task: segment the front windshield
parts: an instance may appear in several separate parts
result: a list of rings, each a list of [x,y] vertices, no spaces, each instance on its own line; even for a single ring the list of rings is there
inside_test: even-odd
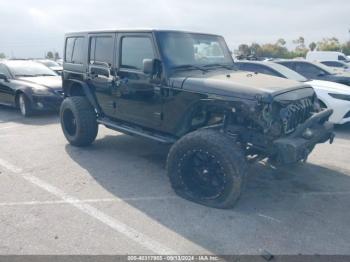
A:
[[[290,79],[302,82],[308,81],[305,77],[298,73],[292,70],[285,66],[275,63],[271,63],[273,62],[267,64],[269,65],[269,66],[284,76],[288,79]]]
[[[7,65],[14,76],[15,77],[26,77],[47,76],[57,76],[57,74],[53,71],[47,67],[39,63],[28,61],[9,61],[8,60]]]
[[[171,68],[189,65],[197,66],[228,65],[233,66],[233,60],[229,51],[223,38],[218,36],[189,33],[169,32],[161,32],[159,35],[159,41],[161,52],[167,66],[171,67]]]

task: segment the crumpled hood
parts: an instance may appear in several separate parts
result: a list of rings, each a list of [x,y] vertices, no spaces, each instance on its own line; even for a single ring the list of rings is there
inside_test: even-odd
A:
[[[223,73],[211,75],[207,74],[187,77],[175,77],[171,79],[170,85],[176,88],[180,88],[186,90],[196,92],[200,92],[222,96],[245,98],[246,99],[253,99],[259,96],[269,95],[274,96],[291,91],[306,88],[311,88],[309,85],[292,80],[276,77],[258,73],[244,72],[231,72],[228,74],[223,74]]]
[[[22,82],[35,84],[47,87],[48,88],[55,90],[59,90],[62,89],[62,78],[59,76],[40,76],[38,77],[19,77],[18,80],[20,80]]]
[[[320,89],[330,92],[335,92],[345,94],[350,94],[350,87],[346,85],[334,82],[321,80],[313,80],[306,82],[309,83],[315,90]]]

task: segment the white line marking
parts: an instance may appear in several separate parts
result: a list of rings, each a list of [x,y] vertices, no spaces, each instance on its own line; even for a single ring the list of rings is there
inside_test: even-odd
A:
[[[78,202],[80,200],[67,194],[61,190],[30,174],[23,174],[23,178],[35,185],[56,196],[69,203],[81,211],[87,214],[103,223],[136,242],[142,246],[158,254],[176,254],[176,252],[160,243],[147,236],[110,216],[104,213],[92,206],[86,203]]]
[[[270,216],[269,216],[262,214],[258,214],[258,216],[268,219],[268,220],[276,222],[281,223],[281,221],[277,219]]]
[[[46,205],[64,204],[79,203],[94,203],[111,202],[115,202],[136,201],[144,201],[161,200],[172,199],[176,199],[176,197],[166,196],[162,197],[160,196],[158,197],[154,197],[122,198],[123,199],[117,198],[112,198],[92,199],[88,199],[72,201],[59,200],[43,201],[36,201],[14,202],[4,202],[0,203],[0,206],[25,206]]]
[[[14,173],[18,174],[22,172],[22,169],[17,167],[6,161],[2,159],[0,159],[0,166],[2,166],[8,170]]]
[[[158,242],[118,220],[102,212],[96,208],[86,203],[83,203],[78,199],[67,194],[63,191],[32,175],[28,173],[22,174],[22,169],[17,167],[2,159],[0,159],[0,165],[4,167],[10,171],[17,174],[21,174],[24,179],[33,184],[48,192],[73,206],[83,212],[98,220],[104,224],[108,226],[149,250],[157,254],[178,254],[175,251]]]

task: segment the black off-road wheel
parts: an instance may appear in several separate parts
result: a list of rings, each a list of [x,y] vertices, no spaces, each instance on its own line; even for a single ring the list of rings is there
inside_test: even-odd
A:
[[[210,207],[225,209],[233,207],[238,199],[242,191],[247,171],[247,164],[243,152],[231,138],[226,135],[215,130],[206,129],[202,129],[186,135],[176,142],[170,150],[167,160],[167,171],[172,186],[176,193],[182,197],[191,201]]]
[[[90,145],[95,139],[97,135],[98,131],[98,124],[96,120],[96,113],[91,105],[88,100],[84,97],[80,97],[69,97],[65,99],[62,103],[60,110],[60,116],[61,126],[64,134],[69,143],[75,146],[81,147]]]

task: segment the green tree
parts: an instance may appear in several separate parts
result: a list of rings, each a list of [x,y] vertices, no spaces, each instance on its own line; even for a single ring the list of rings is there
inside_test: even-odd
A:
[[[260,45],[256,43],[252,43],[250,47],[250,51],[252,55],[259,56],[261,56],[262,50]]]
[[[60,59],[60,56],[58,52],[55,52],[54,55],[54,59],[56,60]]]
[[[243,56],[247,56],[251,54],[251,52],[250,47],[246,44],[241,44],[240,46],[239,44],[238,50],[238,54]]]
[[[312,51],[314,51],[316,49],[317,45],[315,42],[311,42],[309,45],[309,49]]]
[[[54,59],[54,55],[52,51],[48,51],[50,52],[47,52],[46,58],[49,59]]]
[[[342,43],[341,49],[344,54],[349,55],[350,55],[350,41],[347,42],[343,44]]]
[[[0,59],[5,59],[6,57],[6,56],[4,53],[0,53]]]
[[[281,46],[285,46],[286,42],[283,38],[281,38],[277,40],[276,44]]]
[[[289,56],[292,57],[305,57],[305,56],[309,49],[305,47],[305,41],[304,37],[301,36],[295,40],[293,40],[293,44],[295,44],[296,45],[295,50],[290,53]]]
[[[330,38],[325,38],[317,43],[318,49],[320,51],[340,51],[341,49],[341,44],[340,44],[338,39],[334,37]]]

